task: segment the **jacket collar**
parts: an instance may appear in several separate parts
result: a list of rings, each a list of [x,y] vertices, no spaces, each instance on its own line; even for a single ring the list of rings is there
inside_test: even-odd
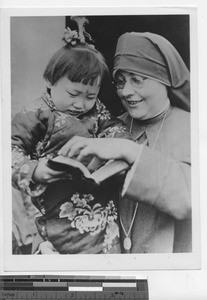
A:
[[[168,106],[164,111],[155,117],[150,119],[141,121],[136,119],[133,119],[133,125],[132,122],[132,118],[127,111],[126,113],[125,113],[119,117],[125,124],[129,131],[131,128],[131,133],[133,141],[137,141],[142,135],[145,131],[147,138],[147,140],[149,145],[153,143],[154,139],[154,137],[156,134],[161,122],[165,115],[167,117],[172,109],[172,106]]]

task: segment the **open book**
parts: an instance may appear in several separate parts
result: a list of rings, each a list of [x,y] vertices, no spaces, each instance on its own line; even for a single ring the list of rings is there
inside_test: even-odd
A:
[[[78,179],[83,180],[96,185],[100,185],[102,182],[115,175],[125,171],[129,169],[129,164],[124,161],[120,160],[111,160],[106,163],[91,173],[89,170],[90,166],[86,167],[80,162],[65,156],[58,156],[56,157],[48,160],[48,166],[52,169],[58,171],[65,171],[66,173],[71,175],[71,179]],[[98,165],[96,158],[95,157],[89,165],[93,165],[93,168],[96,164]],[[100,160],[99,163],[100,165]]]
[[[65,156],[59,156],[48,160],[48,166],[52,169],[58,171],[65,171],[64,177],[48,185],[43,194],[44,203],[39,203],[37,198],[35,204],[38,207],[44,207],[45,214],[49,218],[53,217],[59,212],[59,208],[60,204],[65,202],[69,199],[77,192],[85,194],[92,193],[98,197],[102,197],[102,193],[108,192],[108,187],[106,189],[105,184],[110,186],[109,191],[112,187],[115,191],[117,187],[112,184],[119,186],[118,182],[123,179],[123,177],[129,166],[125,161],[117,160],[113,160],[105,162],[101,161],[98,158],[94,157],[91,161],[87,167],[80,162]],[[116,182],[111,180],[114,175]]]

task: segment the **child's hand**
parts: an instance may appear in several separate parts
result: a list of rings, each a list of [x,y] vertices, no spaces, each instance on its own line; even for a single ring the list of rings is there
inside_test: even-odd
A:
[[[38,164],[33,174],[33,180],[38,183],[46,183],[46,184],[50,183],[66,178],[66,173],[63,171],[55,171],[50,168],[47,165],[47,161],[49,161],[45,158],[46,159],[42,159]]]
[[[39,245],[39,249],[42,255],[43,254],[59,254],[53,246],[49,241],[46,241],[44,242]]]

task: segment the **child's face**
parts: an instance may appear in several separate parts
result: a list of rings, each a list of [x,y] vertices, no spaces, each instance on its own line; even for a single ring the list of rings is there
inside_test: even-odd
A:
[[[62,77],[56,84],[52,86],[48,86],[51,90],[51,96],[54,103],[57,109],[62,112],[76,117],[89,111],[95,104],[100,87],[100,79],[98,78],[93,85],[72,82],[66,77]]]

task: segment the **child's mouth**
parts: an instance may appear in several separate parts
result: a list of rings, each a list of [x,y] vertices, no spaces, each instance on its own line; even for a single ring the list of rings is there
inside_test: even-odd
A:
[[[84,113],[84,111],[77,111],[67,110],[67,113],[73,116],[78,116]]]

